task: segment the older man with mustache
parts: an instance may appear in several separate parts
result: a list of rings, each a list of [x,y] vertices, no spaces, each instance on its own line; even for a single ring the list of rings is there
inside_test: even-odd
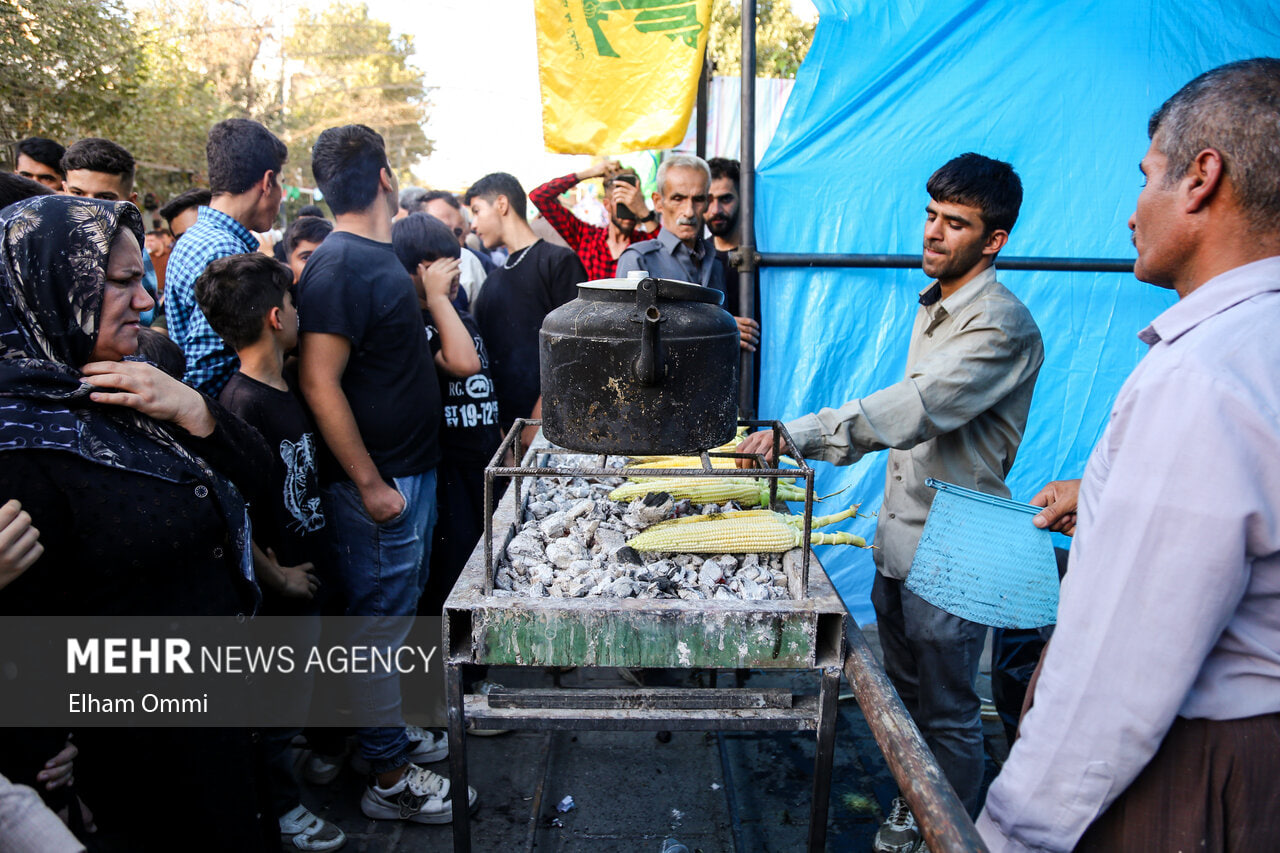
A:
[[[656,238],[633,244],[619,256],[616,275],[624,279],[630,271],[642,270],[654,277],[690,282],[726,292],[723,269],[716,259],[715,244],[704,233],[705,219],[710,202],[711,171],[705,160],[691,155],[678,154],[663,161],[657,172],[657,191],[652,198],[661,218],[661,229]],[[757,336],[744,334],[742,348],[753,350]]]

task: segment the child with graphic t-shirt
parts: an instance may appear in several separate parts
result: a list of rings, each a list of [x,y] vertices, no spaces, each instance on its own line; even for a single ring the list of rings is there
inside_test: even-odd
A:
[[[293,274],[289,268],[262,253],[230,256],[212,261],[196,281],[195,296],[211,326],[236,353],[240,365],[218,397],[223,406],[258,429],[274,452],[270,492],[252,504],[255,567],[264,592],[262,615],[295,617],[291,624],[302,642],[314,641],[319,631],[318,566],[324,566],[323,517],[317,471],[318,439],[315,426],[297,389],[296,377],[285,369],[285,355],[297,346],[298,320],[292,298]],[[283,837],[303,850],[335,850],[346,841],[343,832],[302,807],[287,750],[298,729],[269,729],[263,732],[262,743],[269,776],[267,786]],[[305,696],[295,696],[303,713],[310,704],[309,685]]]
[[[455,235],[443,222],[425,213],[415,213],[395,223],[392,234],[393,249],[418,289],[428,336],[434,353],[440,348],[439,325],[459,322],[475,348],[478,364],[448,359],[442,350],[436,357],[444,417],[440,438],[442,460],[437,468],[437,500],[439,516],[433,535],[430,576],[419,604],[419,613],[439,614],[470,553],[483,532],[483,495],[484,469],[501,442],[497,397],[489,369],[487,352],[475,321],[464,308],[458,308],[460,251]],[[437,318],[426,308],[426,294],[446,289],[455,310]]]

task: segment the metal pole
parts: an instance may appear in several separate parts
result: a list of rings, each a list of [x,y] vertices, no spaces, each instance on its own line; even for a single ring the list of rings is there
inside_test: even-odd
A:
[[[739,249],[742,259],[738,267],[739,307],[742,316],[755,317],[754,286],[756,272],[754,223],[755,193],[755,124],[756,0],[741,0],[741,31],[742,35],[740,121],[741,134],[740,151],[740,212],[741,234]],[[742,350],[740,361],[739,409],[744,418],[755,418],[754,403],[755,374],[752,354]]]
[[[471,853],[469,794],[465,739],[465,717],[463,687],[463,664],[451,663],[445,666],[448,707],[448,730],[450,774],[453,812],[451,818],[454,853]]]
[[[987,849],[969,815],[955,793],[891,683],[853,620],[847,619],[845,628],[846,650],[843,671],[851,686],[869,727],[903,796],[910,806],[930,851],[934,853],[985,853]]]
[[[920,269],[922,260],[920,255],[900,254],[846,254],[756,253],[752,259],[759,267],[886,268]],[[1009,256],[997,258],[996,266],[1001,270],[1124,273],[1133,274],[1134,261],[1125,259],[1032,257]],[[747,259],[745,251],[740,263],[745,263]]]
[[[704,52],[701,70],[698,82],[696,108],[696,155],[703,160],[707,159],[707,135],[709,104],[709,82],[711,71],[711,60],[708,52]]]

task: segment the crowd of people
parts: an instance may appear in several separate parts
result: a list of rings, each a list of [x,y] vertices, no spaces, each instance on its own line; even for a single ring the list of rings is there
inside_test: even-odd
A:
[[[0,612],[54,615],[285,615],[317,621],[322,612],[385,618],[438,612],[483,530],[483,470],[514,421],[539,416],[538,330],[546,313],[576,297],[578,283],[638,268],[639,249],[661,247],[653,272],[726,289],[727,252],[736,233],[736,163],[679,155],[661,164],[651,212],[634,172],[609,161],[526,192],[512,175],[484,175],[464,195],[400,187],[379,134],[358,124],[323,131],[311,152],[314,177],[331,214],[307,205],[281,231],[283,142],[257,122],[233,118],[211,127],[207,140],[208,186],[139,205],[132,154],[114,141],[91,137],[66,147],[37,137],[18,144],[15,172],[0,177],[6,259],[0,334],[4,397],[13,399],[0,482],[4,588]],[[58,809],[67,787],[38,776],[75,759],[75,794],[94,808],[96,849],[164,847],[184,823],[209,824],[208,849],[270,846],[278,835],[300,849],[332,850],[344,844],[343,831],[304,808],[289,754],[302,730],[170,730],[44,732],[5,740],[0,769],[10,780],[35,786]],[[447,778],[427,768],[448,756],[442,729],[370,726],[354,729],[355,762],[370,778],[360,806],[372,818],[432,823],[450,821],[455,797]],[[307,729],[306,779],[326,783],[342,770],[348,740],[341,732]],[[602,178],[611,201],[608,227],[583,224],[559,202],[564,190],[587,178]],[[352,703],[379,720],[400,714],[400,687],[395,672],[361,679]],[[385,636],[383,620],[349,642],[398,646],[407,635]],[[143,779],[180,748],[188,758],[158,786]],[[528,219],[530,198],[562,239],[542,240]],[[141,803],[121,781],[122,765],[156,793]],[[741,317],[744,350],[756,349],[758,322]],[[713,174],[735,184],[712,202]],[[35,431],[55,432],[58,442],[28,440]],[[179,804],[193,789],[203,792],[197,805]]]
[[[759,318],[741,310],[727,260],[738,235],[738,163],[674,154],[660,164],[651,212],[635,173],[609,161],[548,182],[528,194],[511,174],[486,174],[462,194],[400,187],[381,136],[362,124],[325,129],[310,152],[314,179],[329,209],[303,208],[278,236],[287,147],[261,123],[230,118],[208,132],[208,189],[194,188],[156,206],[164,226],[138,208],[132,155],[108,139],[22,141],[13,174],[0,175],[0,399],[0,613],[36,615],[293,615],[316,624],[322,612],[372,617],[353,644],[402,645],[414,614],[437,613],[483,530],[483,469],[517,419],[539,417],[538,331],[546,314],[575,297],[579,282],[642,271],[722,290],[747,357],[760,348]],[[1274,322],[1280,285],[1275,130],[1280,118],[1280,61],[1254,60],[1211,71],[1186,86],[1152,117],[1143,192],[1133,219],[1139,278],[1177,291],[1181,300],[1142,333],[1152,351],[1124,388],[1082,483],[1051,483],[1038,497],[1043,525],[1079,536],[1064,583],[1060,619],[1009,760],[982,807],[982,734],[975,678],[986,630],[919,598],[904,585],[931,501],[930,476],[1005,496],[1045,353],[1036,321],[995,272],[1022,205],[1022,184],[1010,164],[971,153],[950,160],[929,179],[920,300],[903,382],[790,423],[798,454],[841,464],[890,448],[873,595],[888,672],[948,779],[994,849],[1157,849],[1266,849],[1280,837],[1270,776],[1280,749],[1280,633],[1275,616],[1280,446]],[[288,750],[306,737],[308,781],[331,781],[344,766],[347,734],[319,729],[92,729],[0,731],[0,817],[31,850],[187,848],[337,850],[344,832],[305,808]],[[369,818],[443,824],[479,798],[430,768],[449,754],[441,729],[377,725],[350,733],[367,780],[360,807]],[[351,704],[366,719],[400,718],[401,688],[393,670],[354,680]],[[601,228],[578,221],[558,199],[580,180],[604,179],[610,222]],[[905,801],[897,802],[875,841],[878,851],[921,850],[920,831]],[[567,246],[541,238],[528,218],[530,200]],[[774,437],[767,430],[746,438],[741,451],[769,455]],[[10,782],[40,791],[48,810]]]

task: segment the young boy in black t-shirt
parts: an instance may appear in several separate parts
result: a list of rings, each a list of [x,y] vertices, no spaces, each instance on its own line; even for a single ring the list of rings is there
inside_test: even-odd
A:
[[[445,288],[466,335],[474,345],[478,366],[467,373],[474,363],[451,360],[443,350],[435,356],[445,417],[440,436],[442,459],[437,468],[438,521],[434,530],[429,579],[418,608],[421,613],[438,614],[483,530],[483,495],[484,469],[500,443],[497,397],[489,369],[488,356],[474,318],[463,308],[458,308],[460,251],[455,235],[444,223],[426,213],[415,213],[395,223],[392,234],[393,247],[399,260],[413,278],[423,307],[423,318],[434,352],[438,347],[440,324],[453,324],[454,316],[435,317],[427,308],[427,293]]]
[[[195,297],[211,326],[237,354],[240,366],[219,395],[219,402],[260,431],[273,451],[272,489],[252,506],[255,567],[264,592],[262,615],[294,617],[300,640],[314,640],[319,628],[318,578],[315,566],[324,564],[323,515],[317,472],[318,443],[315,426],[297,391],[296,378],[285,374],[285,355],[297,345],[298,321],[292,298],[293,275],[290,269],[266,255],[254,253],[213,260],[195,283]],[[269,792],[281,832],[288,841],[300,835],[308,850],[335,850],[345,842],[343,831],[309,812],[303,805],[287,754],[288,745],[299,729],[268,729],[262,739]],[[300,712],[307,711],[310,695],[297,696]]]

